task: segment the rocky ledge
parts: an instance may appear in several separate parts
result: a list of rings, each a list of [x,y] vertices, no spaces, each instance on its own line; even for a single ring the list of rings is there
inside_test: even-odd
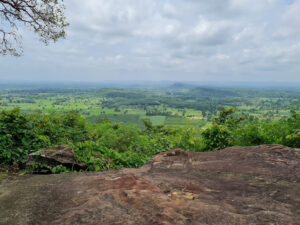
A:
[[[171,150],[154,157],[152,161],[139,169],[130,169],[92,173],[65,174],[59,175],[29,175],[18,177],[5,177],[0,179],[0,225],[7,225],[41,225],[62,224],[66,225],[131,224],[141,225],[154,224],[182,224],[245,225],[256,224],[269,225],[273,224],[292,225],[300,224],[300,150],[277,145],[262,145],[254,147],[232,147],[221,151],[204,153],[185,152],[179,149]]]

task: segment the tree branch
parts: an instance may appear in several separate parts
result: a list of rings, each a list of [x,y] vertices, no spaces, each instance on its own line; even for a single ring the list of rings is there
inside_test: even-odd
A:
[[[4,55],[11,54],[9,55],[19,56],[22,54],[22,50],[20,42],[21,36],[18,32],[18,28],[20,25],[24,25],[34,31],[39,36],[41,41],[47,44],[51,41],[55,42],[60,38],[65,38],[65,28],[69,24],[65,21],[63,0],[0,0],[0,17],[1,21],[0,26],[0,54]]]

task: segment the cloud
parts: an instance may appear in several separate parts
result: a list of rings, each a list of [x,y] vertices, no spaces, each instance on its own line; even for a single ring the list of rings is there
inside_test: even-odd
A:
[[[251,80],[278,81],[282,80],[291,81],[300,81],[300,26],[300,2],[291,0],[287,1],[271,0],[212,0],[208,1],[202,0],[90,0],[67,1],[67,17],[71,25],[68,29],[67,39],[50,46],[45,47],[38,43],[29,32],[24,32],[24,43],[25,55],[21,60],[7,57],[1,58],[0,65],[2,69],[0,79],[30,79],[34,78],[45,79],[103,80],[116,79],[136,79],[157,80],[161,79],[196,80]],[[19,70],[9,68],[13,63],[18,63]],[[53,76],[53,71],[58,74]]]

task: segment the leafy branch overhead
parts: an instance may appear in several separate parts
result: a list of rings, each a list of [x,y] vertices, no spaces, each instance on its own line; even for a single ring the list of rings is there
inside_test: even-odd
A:
[[[25,25],[37,34],[42,42],[47,45],[51,41],[56,42],[60,38],[65,38],[65,27],[68,26],[64,13],[65,7],[62,0],[0,0],[0,17],[1,21],[0,26],[0,55],[8,55],[19,56],[22,54],[21,35],[19,31],[19,26]]]

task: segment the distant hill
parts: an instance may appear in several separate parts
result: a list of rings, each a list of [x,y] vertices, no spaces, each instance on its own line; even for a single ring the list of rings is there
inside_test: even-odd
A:
[[[178,90],[189,90],[195,88],[196,86],[190,84],[182,83],[176,83],[172,84],[170,87],[169,85],[169,89]]]
[[[192,89],[186,94],[195,97],[236,97],[240,95],[236,92],[236,91],[228,89],[221,88],[205,87],[197,87]]]

